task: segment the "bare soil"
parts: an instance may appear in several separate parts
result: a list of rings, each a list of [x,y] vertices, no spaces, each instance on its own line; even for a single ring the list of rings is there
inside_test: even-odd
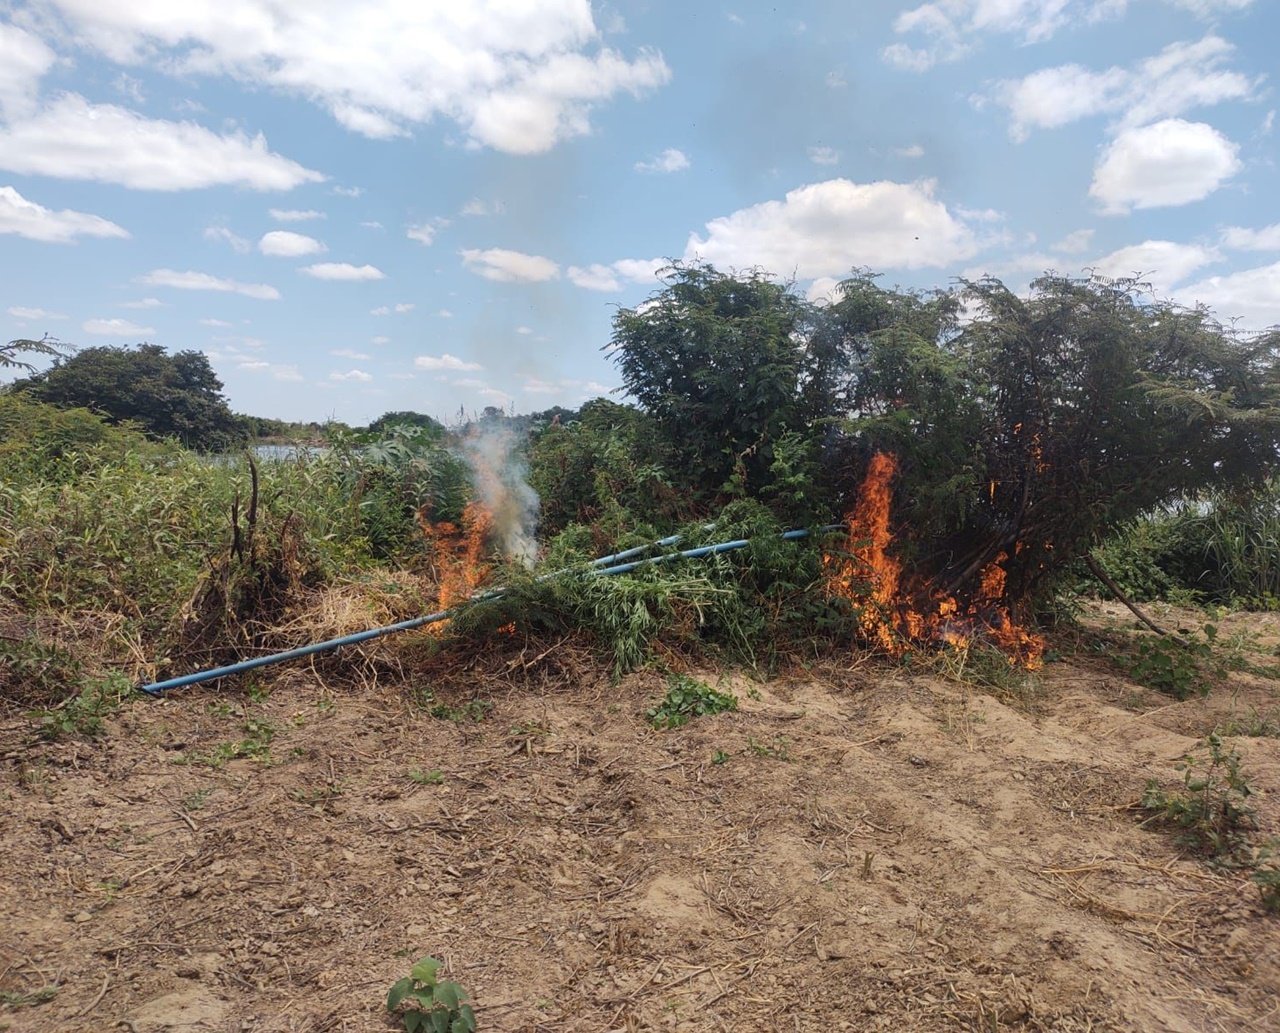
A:
[[[1208,698],[1179,703],[1127,681],[1107,659],[1069,645],[1025,688],[994,695],[942,677],[856,660],[764,683],[703,671],[700,676],[739,695],[741,709],[657,733],[642,714],[665,690],[661,676],[642,672],[615,685],[601,672],[510,648],[504,675],[462,675],[436,696],[460,708],[469,697],[493,702],[481,721],[436,718],[412,703],[405,684],[336,688],[308,670],[287,673],[257,700],[240,689],[196,689],[124,707],[100,739],[34,743],[28,718],[0,725],[0,993],[0,1027],[15,1031],[369,1031],[389,1029],[385,991],[420,955],[436,955],[475,998],[482,1031],[744,1030],[1280,1030],[1280,917],[1266,915],[1246,873],[1218,871],[1186,853],[1134,807],[1149,778],[1175,788],[1177,760],[1219,723],[1256,712],[1280,718],[1280,682],[1238,673]],[[1280,834],[1280,738],[1233,736],[1257,795],[1262,836]],[[1260,663],[1274,663],[1280,617],[1248,615],[1221,624]],[[1127,629],[1133,620],[1119,607],[1095,607],[1090,621]],[[1163,611],[1175,624],[1204,618]]]

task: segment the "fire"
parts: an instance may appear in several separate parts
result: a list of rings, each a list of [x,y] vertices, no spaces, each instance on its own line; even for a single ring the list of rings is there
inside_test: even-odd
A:
[[[486,543],[493,526],[493,518],[488,509],[474,500],[464,508],[460,525],[449,522],[430,523],[420,514],[419,524],[424,534],[433,546],[437,567],[438,590],[437,605],[439,609],[444,609],[466,600],[476,592],[490,573],[491,566],[485,559]]]
[[[967,607],[932,585],[911,579],[904,583],[901,563],[888,552],[893,539],[891,528],[892,482],[898,471],[897,457],[879,452],[872,459],[854,508],[848,517],[848,555],[826,558],[828,592],[855,602],[862,636],[880,649],[898,656],[911,644],[945,643],[955,648],[966,648],[976,639],[985,638],[1003,650],[1012,662],[1033,669],[1039,666],[1044,646],[1041,639],[1013,622],[1006,603],[1008,553],[1001,551],[979,574],[977,591]]]

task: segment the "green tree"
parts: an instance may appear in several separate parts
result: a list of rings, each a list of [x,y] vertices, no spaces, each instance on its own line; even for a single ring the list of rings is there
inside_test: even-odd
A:
[[[134,423],[155,439],[173,438],[188,447],[214,452],[241,444],[246,436],[244,424],[231,412],[222,393],[222,385],[202,352],[183,351],[170,355],[159,345],[143,344],[133,348],[104,346],[83,349],[68,357],[58,357],[51,368],[15,384],[13,388],[27,392],[34,398],[62,408],[85,408],[102,414],[113,423]]]
[[[846,429],[862,452],[884,449],[902,457],[895,514],[914,530],[917,564],[932,572],[947,590],[965,591],[989,563],[1004,554],[1008,600],[1017,605],[1038,596],[1067,564],[1138,515],[1213,486],[1228,490],[1261,483],[1280,461],[1280,333],[1247,336],[1220,325],[1205,311],[1152,300],[1141,283],[1048,276],[1035,281],[1028,296],[1019,296],[994,279],[966,282],[951,303],[949,318],[927,319],[929,299],[905,296],[893,319],[846,340],[855,374]],[[963,327],[954,320],[955,302],[963,302],[971,318]]]
[[[386,434],[394,427],[414,427],[423,429],[433,441],[445,437],[445,426],[429,415],[413,411],[389,411],[370,423],[367,429],[370,433],[380,435]]]
[[[666,465],[697,498],[758,492],[770,483],[776,445],[786,434],[810,434],[827,407],[804,404],[811,371],[807,345],[814,309],[788,287],[759,271],[729,276],[708,265],[676,263],[663,272],[665,286],[640,307],[617,312],[610,348],[626,389],[650,416]]]

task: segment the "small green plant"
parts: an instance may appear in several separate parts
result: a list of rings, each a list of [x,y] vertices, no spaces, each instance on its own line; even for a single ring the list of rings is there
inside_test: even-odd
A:
[[[1264,909],[1271,913],[1280,913],[1280,840],[1272,840],[1258,854],[1256,859],[1257,869],[1250,878],[1259,888]]]
[[[646,711],[646,716],[655,728],[666,729],[681,727],[694,717],[704,716],[738,709],[738,700],[734,695],[719,692],[699,680],[681,674],[668,676],[668,691],[660,703]]]
[[[52,739],[74,734],[93,738],[102,733],[104,719],[117,711],[122,701],[133,689],[125,675],[113,673],[103,678],[91,681],[80,692],[57,707],[37,712],[39,732],[42,737]]]
[[[786,738],[780,735],[775,737],[773,743],[763,743],[753,737],[748,737],[747,745],[749,750],[757,756],[766,757],[786,762],[791,761]]]
[[[444,776],[442,771],[438,769],[433,769],[425,772],[420,769],[411,769],[408,774],[409,779],[419,785],[438,785],[444,783]]]
[[[275,734],[275,727],[268,721],[257,718],[247,718],[244,725],[245,738],[238,741],[220,744],[209,754],[198,759],[212,768],[220,768],[230,761],[240,759],[251,759],[266,763],[271,763],[270,746]]]
[[[212,792],[211,788],[207,787],[192,792],[183,797],[181,804],[182,810],[188,812],[201,809]]]
[[[730,755],[723,750],[717,749],[713,754],[711,762],[715,765],[723,765],[730,759]]]
[[[442,963],[433,958],[425,956],[413,966],[410,975],[397,981],[391,988],[387,997],[387,1009],[402,1022],[406,1033],[472,1033],[476,1028],[474,1012],[467,993],[458,983],[436,978]]]
[[[1247,802],[1254,791],[1240,766],[1241,759],[1237,751],[1226,749],[1216,732],[1206,738],[1207,757],[1185,756],[1176,768],[1183,773],[1184,791],[1168,793],[1153,780],[1148,783],[1140,806],[1152,814],[1151,820],[1180,829],[1179,838],[1184,844],[1220,864],[1238,866],[1252,863],[1253,855],[1248,834],[1254,829],[1253,810]]]
[[[1137,654],[1128,665],[1129,673],[1140,682],[1179,700],[1189,699],[1196,690],[1202,696],[1207,696],[1210,690],[1206,667],[1214,658],[1213,646],[1217,635],[1217,626],[1207,622],[1203,627],[1203,639],[1193,635],[1146,638],[1139,643]]]
[[[1215,730],[1220,736],[1235,736],[1280,738],[1280,711],[1273,710],[1263,715],[1254,707],[1247,715],[1235,715],[1219,725]]]
[[[60,988],[56,985],[48,985],[29,992],[17,991],[8,991],[0,992],[0,1005],[13,1009],[36,1006],[51,1001],[57,994]]]
[[[430,705],[427,709],[428,714],[433,718],[460,723],[468,721],[475,722],[483,721],[492,709],[494,704],[490,701],[477,699],[468,701],[460,706],[453,706],[443,703],[437,703]]]

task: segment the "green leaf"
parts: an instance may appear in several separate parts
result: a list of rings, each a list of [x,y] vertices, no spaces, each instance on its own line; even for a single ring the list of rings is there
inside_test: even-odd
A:
[[[430,957],[424,957],[413,966],[411,973],[412,979],[430,986],[434,986],[436,982],[436,975],[442,964],[437,959]]]
[[[450,1022],[449,1013],[444,1011],[434,1011],[430,1017],[430,1022],[433,1033],[449,1033],[449,1028]]]
[[[406,1033],[420,1033],[426,1028],[426,1017],[422,1012],[414,1010],[404,1014],[403,1019]]]
[[[461,1021],[465,1022],[465,1030],[469,1033],[473,1033],[476,1029],[476,1020],[472,1006],[468,1004],[463,1004],[460,1009]]]
[[[435,989],[435,1001],[451,1011],[455,1011],[459,1003],[458,984],[447,981],[441,981]]]
[[[387,1010],[394,1011],[398,1006],[401,1001],[412,988],[412,978],[406,977],[396,981],[391,988],[387,997]]]

